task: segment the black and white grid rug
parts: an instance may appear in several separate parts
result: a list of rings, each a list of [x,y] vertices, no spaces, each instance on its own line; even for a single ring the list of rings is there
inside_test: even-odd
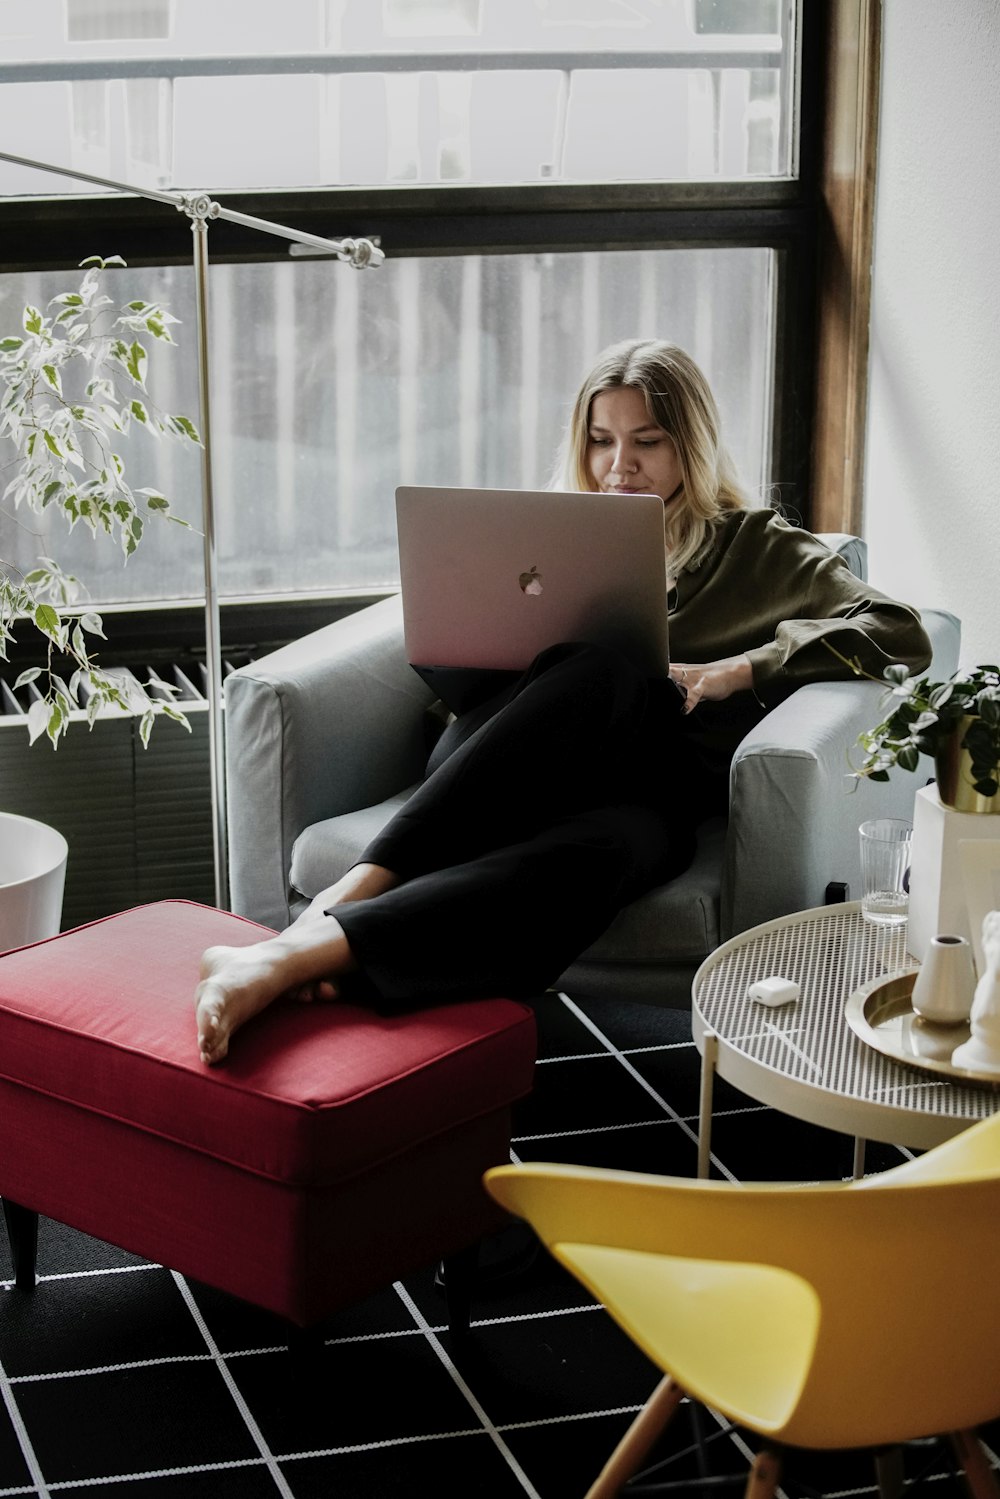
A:
[[[469,1349],[460,1354],[450,1347],[442,1296],[429,1269],[330,1319],[317,1348],[289,1348],[287,1324],[210,1289],[56,1224],[42,1222],[39,1254],[40,1284],[30,1295],[12,1289],[5,1242],[0,1263],[0,1497],[67,1493],[129,1499],[369,1499],[428,1494],[438,1499],[572,1499],[584,1493],[660,1374],[583,1290],[543,1253],[531,1260],[526,1233],[513,1229],[488,1247]],[[686,1013],[549,996],[538,1003],[540,1055],[535,1092],[516,1109],[514,1153],[518,1157],[694,1175],[699,1064]],[[851,1174],[852,1141],[790,1120],[717,1083],[712,1153],[737,1179],[836,1179]],[[697,1475],[743,1474],[756,1440],[748,1433],[726,1432],[712,1414],[684,1406],[654,1457],[675,1459],[658,1477],[692,1496],[721,1490],[700,1485]],[[786,1496],[875,1494],[873,1467],[868,1454],[795,1454],[787,1462]],[[940,1499],[966,1492],[942,1443],[921,1443],[905,1450],[908,1480],[923,1475],[918,1492]],[[894,1148],[869,1146],[867,1168],[883,1170],[902,1158]],[[1000,1444],[1000,1427],[983,1433],[991,1450]]]

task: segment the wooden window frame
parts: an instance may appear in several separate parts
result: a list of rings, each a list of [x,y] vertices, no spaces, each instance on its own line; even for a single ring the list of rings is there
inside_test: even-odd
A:
[[[882,26],[882,0],[826,0],[823,41],[826,81],[818,233],[816,388],[812,435],[811,526],[817,530],[862,533],[864,516],[863,491],[868,385],[869,337]]]

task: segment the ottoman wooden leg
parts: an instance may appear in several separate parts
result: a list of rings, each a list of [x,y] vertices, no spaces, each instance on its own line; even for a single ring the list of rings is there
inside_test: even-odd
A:
[[[479,1245],[476,1243],[444,1259],[441,1265],[440,1274],[444,1289],[447,1321],[450,1336],[457,1341],[469,1337],[470,1330],[472,1298],[479,1258]]]
[[[31,1290],[35,1288],[38,1226],[38,1213],[4,1198],[3,1209],[13,1263],[15,1282],[18,1289]]]

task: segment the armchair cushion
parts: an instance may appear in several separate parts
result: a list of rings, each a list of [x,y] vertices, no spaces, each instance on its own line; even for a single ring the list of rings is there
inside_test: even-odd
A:
[[[397,811],[403,807],[418,783],[374,805],[314,823],[304,829],[292,847],[290,878],[292,889],[299,898],[292,904],[294,914],[301,910],[304,898],[311,899],[331,882],[330,869],[343,873],[359,860],[363,851]]]

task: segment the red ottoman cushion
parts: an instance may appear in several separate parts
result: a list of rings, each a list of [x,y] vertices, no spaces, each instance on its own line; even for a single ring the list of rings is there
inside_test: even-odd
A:
[[[0,1194],[292,1316],[306,1321],[412,1267],[410,1240],[425,1259],[454,1251],[495,1222],[478,1179],[483,1169],[508,1155],[510,1103],[532,1087],[534,1018],[526,1006],[503,999],[454,1004],[389,1018],[346,1004],[279,1001],[237,1034],[227,1061],[210,1069],[197,1058],[193,1002],[201,951],[210,944],[246,945],[267,930],[236,916],[186,902],[163,902],[117,915],[0,957],[0,1087],[6,1143],[0,1156]],[[367,1267],[346,1262],[361,1253]]]

